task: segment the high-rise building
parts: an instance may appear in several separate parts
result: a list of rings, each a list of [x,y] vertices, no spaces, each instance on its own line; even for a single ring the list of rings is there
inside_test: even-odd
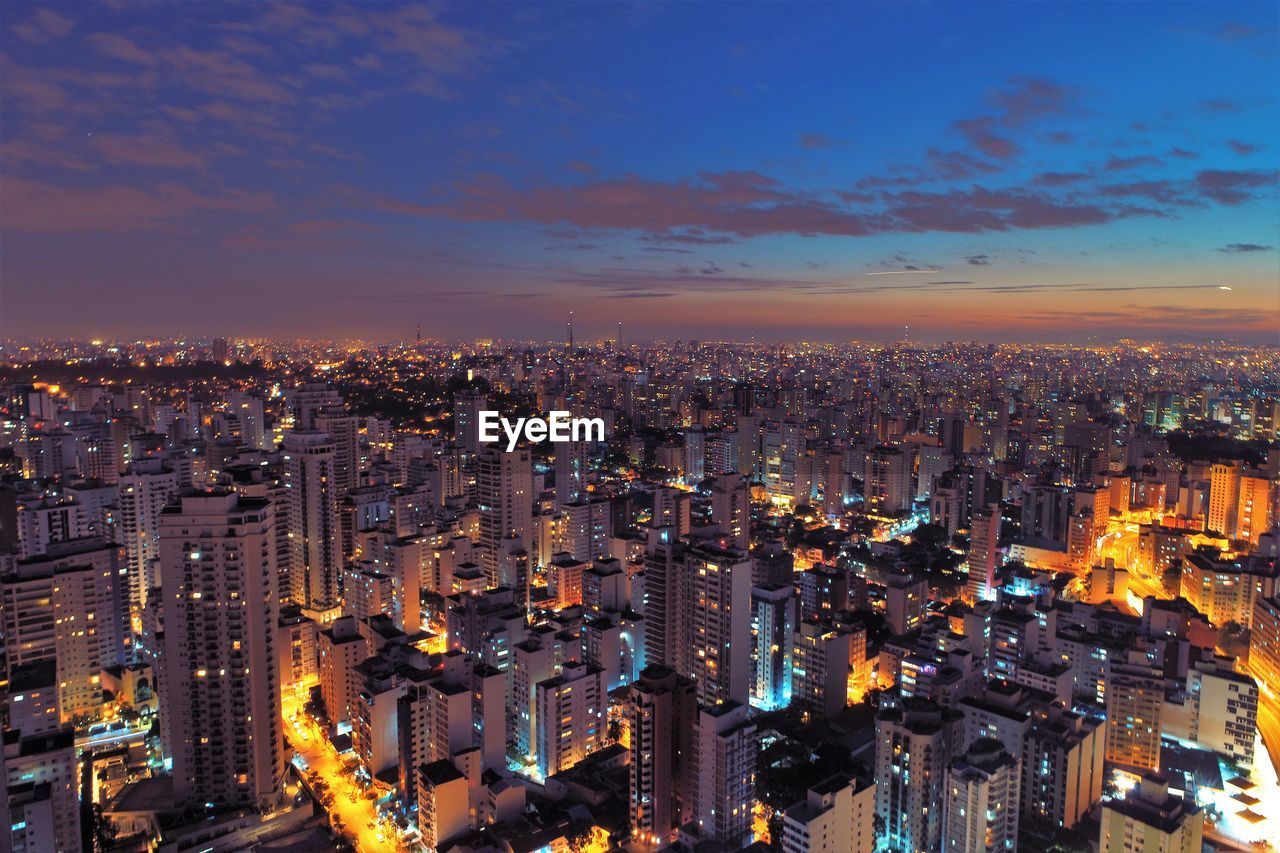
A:
[[[892,516],[910,507],[911,500],[911,456],[899,445],[879,445],[867,453],[864,471],[864,495],[869,512],[884,516]]]
[[[770,498],[789,502],[794,499],[796,488],[797,465],[804,452],[804,440],[800,423],[790,418],[779,420],[769,420],[762,423],[761,459],[762,481]]]
[[[1280,585],[1280,573],[1274,561],[1258,557],[1228,556],[1197,549],[1183,560],[1180,578],[1180,592],[1200,613],[1216,626],[1221,627],[1233,622],[1249,628],[1251,622],[1257,598],[1275,596]]]
[[[468,831],[471,826],[470,816],[471,812],[468,780],[452,761],[446,758],[419,766],[417,777],[417,820],[420,837],[428,850],[437,850],[448,841]]]
[[[1126,659],[1110,659],[1105,678],[1105,697],[1107,722],[1106,761],[1133,768],[1158,769],[1160,757],[1161,716],[1164,705],[1165,682],[1161,669],[1150,661],[1143,649],[1130,649]]]
[[[335,477],[335,448],[328,434],[314,430],[294,430],[285,434],[282,457],[287,498],[287,518],[291,557],[289,575],[291,600],[307,609],[319,612],[330,610],[339,604],[339,582],[342,565],[340,538],[338,528],[338,496]]]
[[[1259,691],[1257,682],[1250,676],[1234,671],[1232,658],[1193,662],[1187,674],[1186,689],[1191,712],[1188,739],[1218,753],[1245,770],[1252,770],[1255,760],[1255,735],[1258,729]]]
[[[997,504],[973,511],[971,518],[967,592],[971,601],[995,600],[995,572],[999,562],[999,540],[1001,524],[1001,511]]]
[[[608,556],[613,530],[610,500],[601,498],[594,498],[565,504],[561,509],[564,519],[562,534],[562,548],[576,560],[591,562],[599,558]]]
[[[630,810],[633,832],[644,843],[660,844],[669,840],[676,829],[692,818],[694,806],[694,733],[698,718],[695,684],[662,665],[646,667],[629,689],[630,733]]]
[[[1029,820],[1069,829],[1075,826],[1102,795],[1105,774],[1104,765],[1106,721],[1058,708],[1048,708],[1033,713],[1030,729],[1022,743],[1023,783],[1020,799],[1022,815]]]
[[[954,459],[941,446],[925,445],[919,448],[918,463],[917,484],[915,495],[916,499],[927,499],[934,493],[938,480],[954,465]]]
[[[534,722],[538,772],[544,778],[571,768],[589,754],[603,746],[606,736],[605,721],[608,700],[601,667],[569,661],[563,667],[560,674],[537,684],[535,688],[536,717]]]
[[[946,774],[962,718],[958,712],[941,708],[929,700],[907,698],[899,703],[883,705],[876,718],[876,812],[884,826],[883,844],[893,849],[908,851],[935,851],[941,849],[943,834],[943,809]]]
[[[1199,853],[1202,849],[1204,815],[1194,802],[1169,793],[1169,783],[1164,777],[1149,773],[1125,798],[1105,801],[1101,813],[1098,853],[1129,853],[1133,851],[1158,851],[1162,853]]]
[[[315,429],[328,435],[334,448],[332,483],[336,500],[341,501],[344,496],[359,485],[360,463],[359,436],[359,420],[356,416],[348,414],[340,408],[318,411],[314,418]]]
[[[27,853],[81,849],[81,806],[78,794],[79,778],[74,728],[70,725],[62,726],[57,667],[52,659],[10,667],[5,694],[8,722],[4,732],[0,762],[1,804],[7,798],[6,821],[0,825],[0,850]]]
[[[343,406],[343,400],[338,390],[326,383],[307,383],[288,392],[287,397],[288,403],[294,418],[293,428],[301,430],[315,430],[315,417],[322,411],[340,410]]]
[[[691,587],[690,578],[684,570],[684,545],[677,541],[675,527],[650,527],[647,531],[644,578],[644,598],[641,603],[646,622],[646,660],[651,664],[661,664],[683,674],[690,672],[688,633]]]
[[[511,677],[512,681],[512,700],[510,712],[515,731],[515,743],[519,756],[534,757],[536,752],[537,685],[554,677],[559,671],[562,662],[557,655],[557,648],[555,644],[532,637],[513,645],[512,650]]]
[[[555,449],[555,475],[556,507],[561,510],[567,504],[578,502],[587,497],[586,480],[588,469],[588,444],[584,442],[565,442],[557,445]]]
[[[689,673],[697,680],[699,701],[707,706],[729,701],[744,705],[748,703],[753,676],[751,657],[751,614],[752,563],[746,552],[709,545],[699,545],[687,550],[685,571],[691,582],[690,638],[691,668]]]
[[[1241,470],[1239,464],[1222,462],[1211,465],[1209,469],[1209,500],[1206,518],[1206,530],[1226,536],[1232,535],[1236,528],[1236,515],[1241,477]]]
[[[1270,597],[1259,597],[1254,604],[1250,637],[1250,647],[1249,664],[1251,671],[1264,691],[1268,691],[1273,695],[1280,695],[1280,598]]]
[[[228,408],[238,421],[240,428],[241,443],[248,448],[258,450],[270,450],[274,445],[266,428],[263,399],[253,394],[241,393],[234,393],[228,396]]]
[[[673,528],[673,538],[681,538],[690,532],[690,492],[666,486],[654,489],[653,496],[653,508],[650,526],[654,528],[667,527]]]
[[[792,698],[792,674],[795,658],[796,602],[793,589],[789,584],[769,583],[752,588],[752,657],[754,676],[750,693],[750,705],[766,710],[774,710],[788,706]]]
[[[694,819],[702,836],[739,847],[750,841],[755,794],[755,780],[757,767],[758,733],[756,725],[750,720],[747,706],[730,701],[715,706],[700,708],[697,730],[696,789],[696,806]]]
[[[1249,548],[1255,548],[1261,536],[1271,529],[1275,504],[1272,498],[1274,488],[1271,480],[1262,471],[1249,471],[1240,476],[1233,537],[1243,543],[1247,543]]]
[[[997,739],[983,738],[973,743],[963,757],[957,758],[950,764],[945,781],[943,807],[944,814],[943,853],[966,853],[1014,851],[1018,843],[1020,764]]]
[[[895,575],[886,579],[885,586],[886,616],[888,624],[895,634],[903,634],[915,629],[923,621],[929,598],[928,593],[928,582],[926,578],[917,578],[911,575]]]
[[[480,514],[479,535],[481,564],[491,585],[498,585],[500,554],[512,547],[503,540],[517,540],[519,549],[530,550],[532,530],[532,469],[530,453],[526,447],[509,452],[487,444],[478,456],[476,488]]]
[[[729,546],[744,551],[749,549],[751,537],[751,514],[749,493],[745,479],[739,474],[732,473],[718,475],[713,482],[712,493],[712,510],[711,519],[726,539]]]
[[[875,787],[866,780],[837,775],[809,788],[805,798],[783,811],[781,848],[785,853],[872,853],[875,848],[874,817]]]
[[[142,610],[148,590],[159,586],[158,551],[158,526],[160,513],[177,495],[179,487],[178,476],[174,471],[165,467],[160,459],[145,459],[133,463],[118,482],[118,497],[121,541],[125,548],[127,563],[127,598],[131,612],[136,615]]]
[[[223,492],[184,495],[161,515],[160,552],[163,596],[164,639],[159,680],[165,750],[172,760],[174,795],[179,802],[271,809],[281,792],[287,765],[282,737],[278,664],[274,647],[279,613],[274,543],[274,509],[269,501]]]
[[[795,633],[795,664],[792,670],[792,701],[819,716],[827,717],[836,714],[846,706],[853,637],[848,631],[838,630],[832,623],[806,619],[799,624]]]
[[[700,425],[695,425],[684,432],[683,459],[682,469],[685,483],[695,485],[701,482],[706,476],[705,466],[706,452],[706,434]]]
[[[454,396],[453,411],[455,440],[468,453],[476,453],[482,447],[479,438],[479,424],[480,412],[488,409],[488,400],[484,393],[470,389],[457,392]]]
[[[41,661],[55,661],[59,696],[58,707],[65,722],[99,714],[103,701],[101,670],[125,663],[128,638],[125,606],[119,583],[120,547],[97,539],[81,539],[53,545],[46,554],[17,561],[12,572],[0,581],[0,609],[3,613],[4,647],[6,669]]]

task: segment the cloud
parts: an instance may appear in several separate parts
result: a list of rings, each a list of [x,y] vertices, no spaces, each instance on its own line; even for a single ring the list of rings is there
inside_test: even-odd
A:
[[[1018,129],[1047,117],[1067,115],[1074,111],[1073,102],[1076,94],[1070,89],[1046,78],[1016,76],[1009,78],[1005,85],[987,93],[986,102],[995,109],[992,114],[957,120],[951,123],[952,129],[960,133],[974,150],[994,160],[1003,161],[1012,160],[1022,149],[1010,136],[1009,131]],[[1060,131],[1050,135],[1053,140],[1060,143],[1068,142],[1072,138],[1068,132]]]
[[[118,165],[130,165],[157,168],[190,168],[201,170],[206,168],[209,159],[206,155],[186,147],[170,134],[162,130],[154,130],[131,135],[104,133],[96,133],[90,139],[90,143],[106,162]]]
[[[1242,156],[1251,154],[1259,150],[1260,146],[1239,141],[1234,139],[1229,139],[1227,145],[1237,154]]]
[[[1238,103],[1221,98],[1214,98],[1201,101],[1199,107],[1202,111],[1212,113],[1236,113],[1242,111],[1242,107]]]
[[[726,235],[739,238],[786,234],[860,237],[878,234],[928,232],[975,233],[1091,225],[1134,216],[1166,215],[1162,211],[1121,202],[1107,204],[1029,188],[994,189],[981,186],[928,192],[916,190],[882,191],[869,203],[846,203],[839,192],[790,189],[773,177],[750,171],[731,172],[700,172],[691,177],[665,181],[630,175],[572,186],[546,185],[521,188],[495,176],[481,176],[455,187],[450,197],[426,202],[407,201],[393,196],[355,193],[355,203],[393,213],[468,222],[522,222],[547,226],[572,226],[583,229],[641,232],[651,240],[692,243],[723,242]]]
[[[985,174],[991,174],[1000,171],[1000,167],[972,156],[962,151],[943,151],[931,147],[927,152],[926,156],[933,169],[932,178],[947,180],[963,179]]]
[[[1264,35],[1264,30],[1253,25],[1235,21],[1228,21],[1223,23],[1218,31],[1218,36],[1225,41],[1238,41],[1256,38]]]
[[[67,36],[74,27],[74,21],[45,6],[36,9],[29,18],[11,27],[12,32],[20,38],[31,43],[42,44]]]
[[[1173,147],[1167,152],[1166,156],[1182,159],[1195,159],[1199,156],[1196,152],[1177,147]]]
[[[1075,94],[1073,90],[1046,78],[1015,76],[1010,79],[1004,88],[998,89],[989,94],[988,100],[1001,111],[1000,122],[1007,127],[1016,127],[1049,116],[1065,115],[1069,113]]]
[[[269,194],[230,188],[201,192],[184,185],[167,182],[148,187],[117,185],[66,187],[8,175],[0,185],[0,225],[7,229],[53,233],[84,232],[177,231],[176,221],[192,215],[207,213],[251,214],[272,212],[278,208],[275,199]]]
[[[1164,162],[1152,155],[1139,155],[1131,157],[1121,157],[1113,156],[1108,159],[1104,166],[1107,171],[1116,171],[1127,170],[1143,166],[1163,166]]]
[[[982,254],[965,256],[965,260],[969,265],[980,266],[990,265],[992,259],[988,255]]]
[[[1058,187],[1070,185],[1090,178],[1089,174],[1082,172],[1046,172],[1038,175],[1033,179],[1033,184],[1049,187]]]
[[[284,227],[288,233],[299,235],[326,234],[360,232],[373,232],[379,230],[375,225],[356,220],[317,219],[293,221]]]
[[[132,40],[117,33],[100,32],[91,34],[85,38],[85,42],[93,46],[105,56],[138,66],[153,67],[158,61],[154,54],[141,48]]]
[[[1275,172],[1261,171],[1211,170],[1204,170],[1195,175],[1195,185],[1203,195],[1225,205],[1236,205],[1253,198],[1252,194],[1245,191],[1275,184]]]
[[[1021,149],[1011,139],[996,132],[1000,124],[996,118],[988,116],[958,120],[952,123],[952,127],[963,135],[974,149],[993,159],[1006,160],[1015,157]]]
[[[845,142],[821,133],[805,133],[801,132],[799,136],[802,147],[809,150],[817,150],[826,149],[843,146]]]
[[[737,241],[726,235],[721,234],[717,235],[709,234],[699,228],[691,228],[682,232],[678,232],[667,230],[641,235],[640,239],[645,242],[662,243],[676,243],[706,245],[719,245],[736,243]]]
[[[1098,205],[1056,199],[1046,194],[1020,190],[993,190],[980,187],[931,193],[908,191],[887,195],[891,199],[888,210],[889,229],[906,231],[967,233],[1078,226],[1104,223],[1116,218],[1118,214]]]
[[[1221,247],[1216,251],[1232,254],[1247,253],[1266,252],[1274,250],[1272,246],[1252,243],[1233,243]]]
[[[1186,197],[1184,190],[1185,184],[1168,181],[1156,181],[1152,180],[1098,186],[1096,192],[1106,197],[1140,197],[1168,205],[1187,205],[1196,203]]]
[[[1275,26],[1263,27],[1239,21],[1225,21],[1211,36],[1219,42],[1244,46],[1261,56],[1274,57],[1276,50],[1277,33],[1280,32]]]

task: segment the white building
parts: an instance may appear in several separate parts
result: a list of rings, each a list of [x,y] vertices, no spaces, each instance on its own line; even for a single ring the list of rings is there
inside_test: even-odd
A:
[[[948,769],[944,792],[944,812],[943,853],[978,853],[982,851],[1013,851],[1017,847],[1019,814],[1020,764],[997,739],[983,738],[974,742],[964,756],[953,761]]]
[[[755,794],[755,779],[757,766],[758,736],[756,725],[750,721],[748,706],[733,702],[726,702],[714,707],[705,707],[700,710],[697,734],[697,761],[695,767],[696,806],[694,817],[702,837],[744,847],[750,840]]]
[[[875,849],[874,822],[875,787],[867,781],[841,776],[835,776],[809,789],[805,799],[790,806],[783,813],[781,846],[785,853],[871,853]]]
[[[159,677],[165,750],[172,759],[175,797],[180,801],[270,808],[279,795],[287,765],[282,738],[278,662],[273,646],[278,619],[278,583],[274,545],[274,510],[269,501],[220,492],[185,496],[163,513],[160,522],[160,555],[163,593],[164,640]]]

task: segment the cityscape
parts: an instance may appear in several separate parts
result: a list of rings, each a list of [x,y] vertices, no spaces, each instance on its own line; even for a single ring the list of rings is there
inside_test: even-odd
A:
[[[139,3],[10,2],[0,12],[0,713],[1,853],[1193,853],[1280,850],[1280,103],[1280,8],[1273,3]]]

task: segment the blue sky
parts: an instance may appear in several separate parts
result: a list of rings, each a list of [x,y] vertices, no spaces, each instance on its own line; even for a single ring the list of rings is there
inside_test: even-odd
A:
[[[0,21],[0,334],[289,334],[388,339],[412,335],[554,338],[572,307],[586,336],[611,334],[618,319],[639,337],[887,338],[908,322],[922,339],[1113,339],[1118,336],[1274,340],[1280,288],[1276,78],[1279,5],[1268,3],[445,4],[8,4]]]

